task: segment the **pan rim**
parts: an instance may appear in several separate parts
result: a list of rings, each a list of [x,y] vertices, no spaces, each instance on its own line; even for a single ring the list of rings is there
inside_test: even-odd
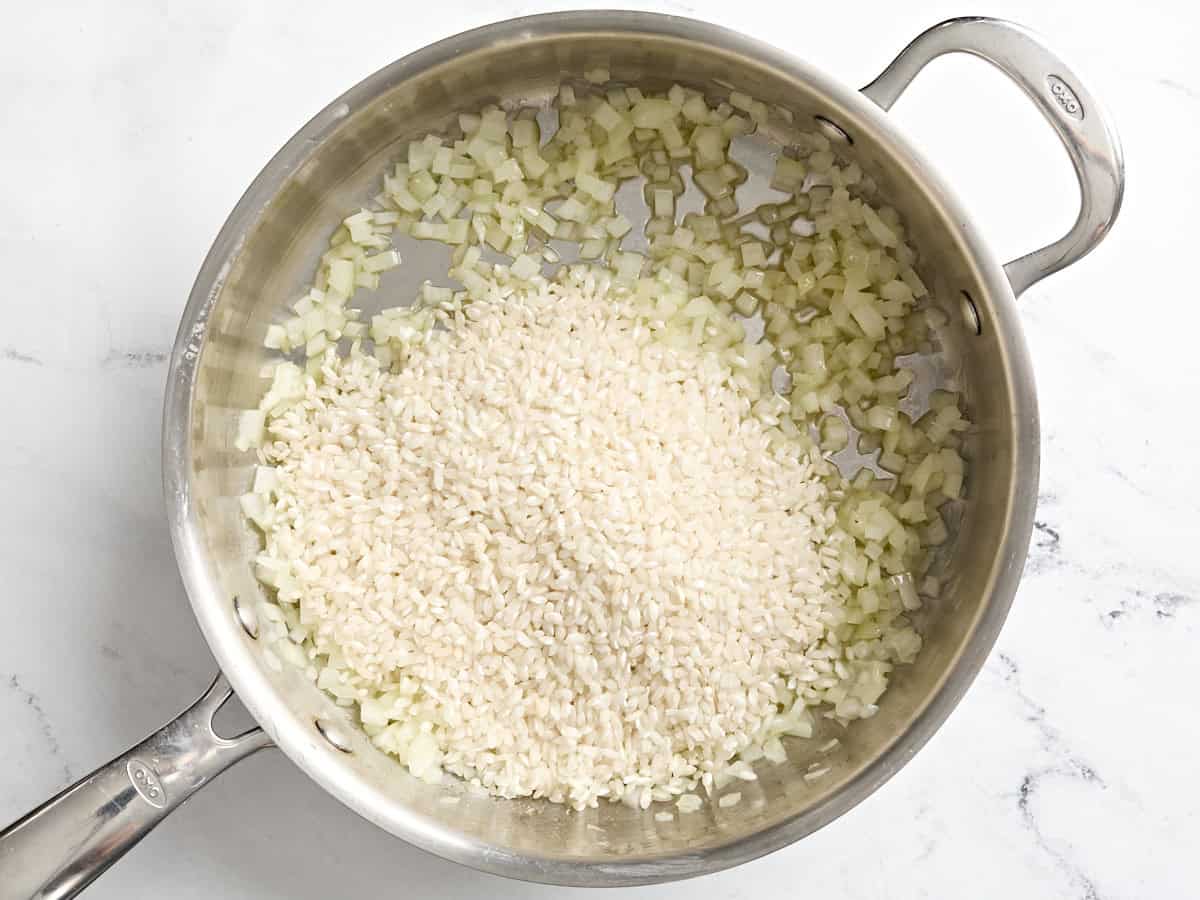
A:
[[[172,541],[187,594],[206,640],[243,703],[277,745],[315,781],[364,818],[421,849],[485,872],[541,883],[580,886],[627,886],[675,880],[715,872],[756,858],[807,836],[853,808],[899,771],[936,732],[973,682],[1005,621],[1019,581],[1031,533],[1037,492],[1039,427],[1032,371],[1016,312],[1015,299],[1002,270],[951,189],[884,112],[854,90],[790,54],[732,30],[693,19],[660,14],[602,10],[540,14],[486,25],[439,41],[385,66],[339,96],[308,122],[271,158],[230,213],[201,267],[185,307],[171,357],[164,404],[162,451],[164,492]],[[277,697],[274,688],[254,662],[226,606],[193,501],[192,432],[196,378],[207,335],[207,322],[247,234],[284,181],[350,113],[404,81],[463,54],[524,38],[552,39],[613,32],[672,38],[742,56],[811,85],[883,137],[896,156],[934,196],[946,221],[957,223],[959,243],[988,294],[989,316],[1000,338],[1006,384],[1014,411],[1011,485],[1003,537],[992,566],[988,595],[960,652],[907,727],[854,777],[821,803],[766,828],[699,851],[621,861],[565,860],[481,842],[386,800],[343,765],[335,764],[336,754],[313,739],[312,730]]]

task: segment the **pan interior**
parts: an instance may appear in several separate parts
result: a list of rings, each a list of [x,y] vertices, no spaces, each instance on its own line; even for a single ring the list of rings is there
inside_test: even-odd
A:
[[[970,680],[1003,620],[1023,555],[1026,507],[1012,495],[1036,422],[1017,417],[1019,387],[1028,377],[1008,292],[997,284],[995,264],[982,261],[952,201],[865,102],[777,52],[716,29],[672,19],[613,14],[606,18],[540,17],[457,38],[387,68],[331,106],[274,159],[226,227],[234,230],[213,283],[196,285],[207,316],[191,394],[187,511],[208,582],[202,599],[191,590],[201,621],[235,687],[289,754],[343,800],[387,829],[434,852],[478,867],[535,880],[592,884],[664,880],[718,868],[758,855],[814,830],[859,800],[901,766],[936,727]],[[791,742],[787,764],[758,766],[758,780],[741,786],[742,802],[658,822],[653,814],[613,803],[579,813],[541,801],[508,801],[473,795],[452,778],[435,787],[412,778],[395,760],[374,748],[342,709],[294,669],[272,667],[262,647],[239,626],[232,599],[261,596],[250,565],[259,543],[241,517],[237,499],[249,486],[255,458],[232,448],[239,411],[256,406],[263,391],[264,333],[306,289],[329,236],[343,217],[371,201],[385,167],[403,157],[406,141],[451,128],[457,115],[490,103],[545,106],[561,82],[603,65],[616,81],[662,90],[677,81],[723,98],[733,87],[791,112],[791,125],[776,117],[767,134],[740,140],[733,154],[754,173],[738,199],[763,202],[775,155],[799,132],[833,121],[850,137],[836,149],[879,183],[883,199],[900,210],[922,259],[918,269],[948,317],[937,358],[918,362],[911,408],[919,410],[930,389],[945,383],[965,392],[969,417],[967,498],[948,517],[955,531],[942,560],[943,594],[919,619],[926,645],[915,665],[899,668],[876,716],[845,729],[829,723],[813,740]],[[440,244],[397,239],[403,265],[387,274],[379,290],[354,297],[365,313],[406,302],[425,278],[445,284],[450,252]],[[341,726],[351,752],[331,749],[312,725],[318,719]],[[964,314],[963,291],[970,296],[981,321],[981,334]],[[802,776],[818,760],[831,771],[813,783]],[[841,743],[831,754],[816,750],[834,735]],[[646,217],[639,197],[626,213]]]

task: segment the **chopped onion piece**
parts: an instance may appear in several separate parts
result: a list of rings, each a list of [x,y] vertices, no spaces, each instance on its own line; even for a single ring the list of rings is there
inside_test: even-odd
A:
[[[265,432],[265,424],[266,414],[264,410],[257,409],[255,410],[244,410],[239,415],[234,445],[237,450],[243,451],[260,446]]]
[[[518,278],[523,280],[527,280],[539,274],[541,270],[541,264],[536,258],[529,255],[524,254],[517,257],[510,268],[513,275]]]
[[[669,100],[651,99],[643,99],[635,104],[631,112],[633,124],[639,128],[657,128],[670,121],[678,114],[676,108]]]
[[[394,250],[390,250],[366,258],[363,263],[363,269],[369,273],[376,273],[388,270],[397,266],[401,261],[398,253]]]

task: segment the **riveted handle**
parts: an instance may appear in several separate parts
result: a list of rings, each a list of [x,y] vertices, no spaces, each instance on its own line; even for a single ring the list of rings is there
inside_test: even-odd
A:
[[[75,896],[139,841],[165,817],[226,768],[272,742],[258,727],[229,740],[214,733],[211,718],[233,693],[223,676],[219,675],[206,692],[182,714],[155,733],[0,832],[0,900],[64,900]]]
[[[986,60],[1019,85],[1054,129],[1072,160],[1081,190],[1081,210],[1071,230],[1060,240],[1005,264],[1005,271],[1017,297],[1039,280],[1071,264],[1090,252],[1108,233],[1120,209],[1124,188],[1124,163],[1120,144],[1108,115],[1075,74],[1031,32],[1013,23],[989,18],[957,18],[936,25],[914,39],[878,77],[861,92],[885,110],[890,109],[916,75],[932,60],[946,53],[964,52]]]

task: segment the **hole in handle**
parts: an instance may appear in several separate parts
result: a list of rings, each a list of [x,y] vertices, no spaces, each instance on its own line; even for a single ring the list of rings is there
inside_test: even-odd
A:
[[[961,289],[960,294],[961,310],[964,322],[969,331],[978,336],[982,334],[982,324],[980,315],[976,304],[973,298],[969,292]]]
[[[820,115],[814,115],[814,119],[820,131],[835,144],[844,144],[853,145],[854,141],[850,134],[839,125],[830,119]]]
[[[258,625],[257,616],[250,603],[242,601],[240,597],[235,595],[232,602],[237,620],[247,635],[252,639],[258,639]]]
[[[320,735],[335,749],[344,753],[352,753],[352,747],[349,735],[339,726],[327,720],[315,719],[314,726]]]

